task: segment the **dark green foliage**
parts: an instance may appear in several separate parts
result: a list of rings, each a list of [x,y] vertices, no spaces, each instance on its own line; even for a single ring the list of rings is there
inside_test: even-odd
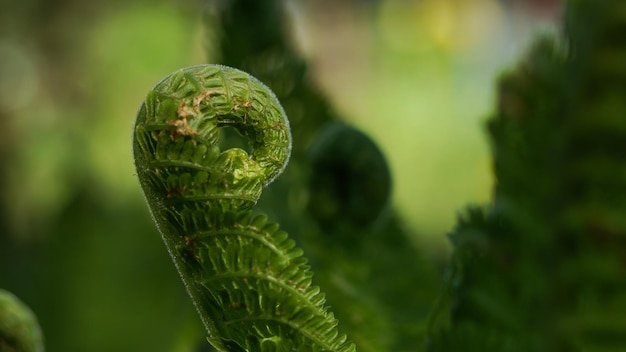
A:
[[[391,178],[389,168],[383,155],[374,142],[366,135],[353,127],[340,123],[331,123],[320,132],[311,148],[311,174],[309,178],[309,188],[310,194],[307,209],[324,230],[334,229],[348,222],[352,228],[359,229],[367,228],[379,222],[383,222],[388,209],[391,190]],[[343,239],[356,241],[358,238],[351,239],[345,234]]]
[[[519,68],[500,80],[498,111],[488,124],[493,146],[495,171],[497,179],[494,202],[487,210],[470,209],[450,236],[456,248],[448,282],[450,321],[440,318],[429,345],[431,351],[447,351],[461,349],[465,351],[618,351],[626,346],[626,186],[624,155],[626,136],[626,30],[626,4],[620,1],[579,1],[569,1],[566,19],[565,41],[560,43],[546,37],[539,40]]]

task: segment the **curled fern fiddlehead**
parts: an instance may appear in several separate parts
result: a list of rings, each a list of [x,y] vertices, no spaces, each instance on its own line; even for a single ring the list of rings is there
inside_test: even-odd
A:
[[[218,350],[226,351],[355,351],[354,345],[337,332],[337,321],[324,306],[324,297],[318,288],[311,285],[311,274],[302,253],[279,227],[262,216],[252,216],[251,209],[260,196],[263,187],[271,182],[284,168],[289,158],[291,142],[288,120],[277,99],[267,87],[246,73],[229,67],[214,65],[201,65],[180,70],[166,77],[149,92],[139,111],[134,132],[133,148],[137,173],[156,224],[209,334],[209,340]],[[231,127],[250,140],[251,154],[239,148],[220,150],[220,127]]]
[[[42,332],[36,317],[32,311],[23,302],[10,292],[0,289],[0,351],[5,352],[43,352],[44,348]]]

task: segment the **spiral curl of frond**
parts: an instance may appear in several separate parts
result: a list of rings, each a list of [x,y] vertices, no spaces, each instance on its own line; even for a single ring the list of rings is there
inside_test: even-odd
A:
[[[286,114],[270,89],[245,72],[219,65],[200,65],[179,70],[166,77],[149,92],[139,111],[135,125],[133,146],[137,173],[155,222],[210,336],[209,340],[218,350],[226,351],[354,351],[356,347],[337,331],[337,321],[324,305],[325,299],[319,288],[312,285],[312,275],[300,250],[275,223],[268,222],[264,216],[253,217],[250,210],[260,197],[262,189],[281,173],[290,157],[291,135]],[[251,153],[239,148],[220,150],[220,127],[232,127],[250,141]]]

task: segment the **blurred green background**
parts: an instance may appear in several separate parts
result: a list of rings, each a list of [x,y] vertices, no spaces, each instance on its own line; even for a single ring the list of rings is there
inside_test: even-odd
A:
[[[214,2],[161,0],[149,1],[1,0],[0,17],[0,287],[15,293],[38,314],[49,351],[192,351],[203,336],[199,322],[148,213],[133,168],[130,139],[135,113],[146,92],[167,73],[185,66],[218,61],[212,24],[203,21],[202,15]],[[285,1],[291,15],[294,43],[308,60],[313,82],[319,85],[340,115],[369,134],[386,154],[394,180],[393,206],[416,234],[411,240],[424,252],[444,261],[447,254],[446,234],[453,225],[457,211],[467,204],[488,202],[492,185],[489,150],[482,123],[492,107],[493,82],[500,72],[514,63],[537,30],[552,30],[557,5],[549,1],[447,0]]]

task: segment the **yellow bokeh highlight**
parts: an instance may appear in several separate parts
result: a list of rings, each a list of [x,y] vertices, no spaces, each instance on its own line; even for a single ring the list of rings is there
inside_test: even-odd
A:
[[[404,51],[421,51],[431,49],[448,50],[470,50],[488,40],[504,22],[504,12],[497,0],[422,0],[420,1],[386,1],[382,4],[381,13],[379,18],[381,33],[386,42],[391,46]]]

